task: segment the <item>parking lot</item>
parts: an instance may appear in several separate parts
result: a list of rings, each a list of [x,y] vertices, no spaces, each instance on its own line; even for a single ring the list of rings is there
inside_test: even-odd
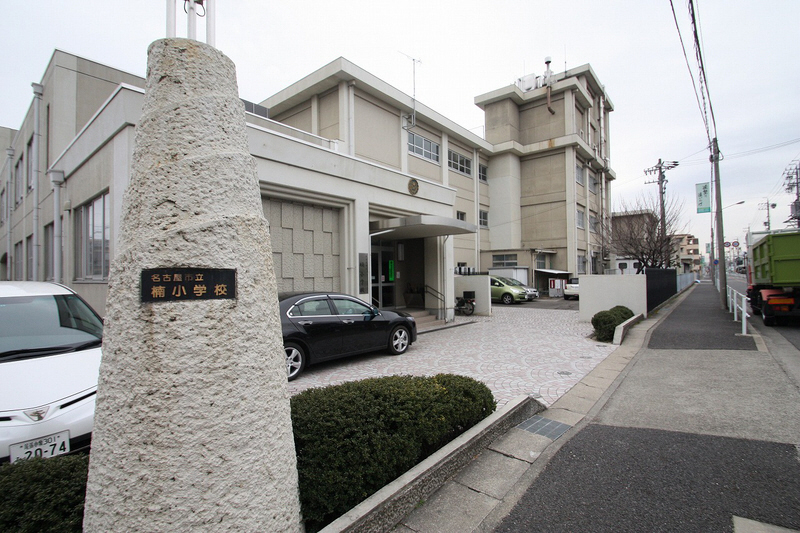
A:
[[[499,407],[521,395],[541,396],[540,401],[549,406],[581,379],[614,350],[614,345],[597,342],[589,336],[594,332],[590,324],[578,322],[578,302],[554,298],[542,298],[536,301],[511,306],[495,305],[491,317],[472,316],[466,317],[457,316],[454,327],[422,333],[406,354],[398,356],[376,353],[339,360],[310,367],[297,379],[288,384],[290,395],[307,389],[384,375],[410,375],[427,376],[443,373],[465,375],[480,380],[492,390]]]

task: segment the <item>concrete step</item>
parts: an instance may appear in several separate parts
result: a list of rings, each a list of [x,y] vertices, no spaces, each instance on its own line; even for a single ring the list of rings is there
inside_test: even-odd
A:
[[[415,318],[418,332],[441,327],[445,324],[444,320],[438,320],[435,315],[423,309],[411,309],[407,308],[403,310]]]

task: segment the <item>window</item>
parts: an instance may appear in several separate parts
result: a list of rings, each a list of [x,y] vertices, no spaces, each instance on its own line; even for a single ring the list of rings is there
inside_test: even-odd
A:
[[[372,317],[372,309],[364,304],[351,299],[339,298],[334,297],[332,300],[338,315],[360,315],[366,317]]]
[[[590,213],[589,218],[589,228],[591,232],[596,233],[597,231],[598,221],[596,216]]]
[[[455,170],[466,175],[471,176],[471,159],[468,158],[452,150],[448,150],[448,164],[450,168]]]
[[[586,256],[584,255],[578,255],[578,259],[577,257],[578,262],[577,266],[579,275],[580,274],[586,274],[586,267],[587,263]]]
[[[628,266],[627,262],[623,262],[619,263],[619,268],[620,270],[624,270],[628,268]]]
[[[34,256],[33,235],[27,237],[25,242],[26,260],[26,271],[24,279],[30,281],[35,281],[33,277],[33,262]]]
[[[88,280],[107,280],[109,268],[110,218],[110,202],[109,195],[105,194],[76,210],[76,278]]]
[[[596,174],[592,172],[589,172],[588,179],[589,177],[589,191],[593,193],[597,193],[597,186],[598,182]]]
[[[44,280],[51,281],[54,279],[54,224],[50,223],[44,227],[44,252],[45,274]]]
[[[23,243],[24,242],[20,241],[14,244],[14,281],[23,281]]]
[[[440,145],[415,133],[408,131],[408,151],[430,160],[438,163],[440,160]]]
[[[493,267],[512,267],[517,266],[517,254],[500,254],[492,256],[492,261]]]
[[[34,172],[33,165],[33,159],[32,155],[33,147],[33,138],[31,138],[28,143],[26,147],[26,154],[27,164],[26,168],[27,180],[27,191],[32,191],[33,187]]]
[[[637,262],[636,262],[634,263],[633,264],[633,268],[637,269],[637,272],[640,268],[641,270],[641,263]]]
[[[290,317],[307,316],[328,316],[332,314],[328,303],[327,299],[316,299],[312,300],[307,300],[292,307],[288,313]]]
[[[540,253],[536,255],[536,268],[539,269],[546,269],[546,254]]]
[[[466,221],[466,213],[461,211],[457,211],[457,219],[461,221]]]
[[[479,179],[480,181],[488,183],[488,167],[485,165],[480,165],[479,163]]]
[[[486,211],[481,210],[480,212],[479,210],[479,226],[484,228],[488,228],[489,224],[488,219],[489,221],[489,213]]]
[[[578,228],[580,229],[584,229],[585,225],[584,224],[584,211],[580,209],[576,209],[576,223]]]
[[[15,205],[21,203],[24,195],[23,186],[23,174],[24,158],[20,157],[15,167],[14,175],[15,193]]]
[[[576,166],[575,172],[576,176],[576,182],[581,185],[584,185],[584,170],[582,164],[578,163]]]

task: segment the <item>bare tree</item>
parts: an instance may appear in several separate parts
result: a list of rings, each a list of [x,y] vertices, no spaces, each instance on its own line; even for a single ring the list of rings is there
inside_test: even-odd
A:
[[[641,273],[644,268],[668,268],[679,265],[679,258],[674,243],[674,235],[682,233],[685,225],[680,222],[683,204],[672,198],[665,197],[664,231],[661,230],[660,204],[658,198],[642,195],[633,204],[621,201],[619,211],[615,211],[612,217],[612,237],[611,250],[618,256],[633,260],[640,265],[636,273]]]

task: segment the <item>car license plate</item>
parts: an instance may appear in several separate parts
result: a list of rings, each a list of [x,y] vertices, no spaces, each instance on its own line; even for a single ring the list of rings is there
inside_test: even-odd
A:
[[[12,463],[18,460],[38,457],[43,458],[47,458],[68,453],[70,450],[69,431],[65,431],[12,445],[10,447],[10,460]]]

